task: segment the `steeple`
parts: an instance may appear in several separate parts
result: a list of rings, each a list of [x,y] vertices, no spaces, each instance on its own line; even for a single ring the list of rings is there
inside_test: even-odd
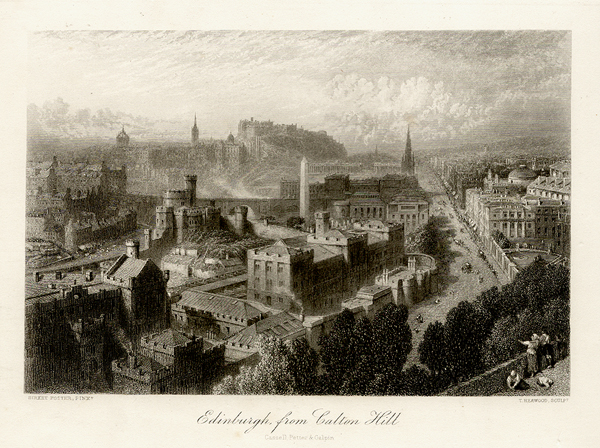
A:
[[[197,126],[197,122],[196,115],[195,113],[194,120],[194,124],[191,131],[192,141],[193,146],[199,142],[199,131]]]
[[[407,132],[405,152],[402,159],[402,170],[403,174],[414,175],[414,158],[412,152],[411,142],[410,135],[410,123],[407,128]]]
[[[412,152],[410,134],[410,123],[407,128],[406,148],[405,149],[405,156],[407,159],[412,161]]]

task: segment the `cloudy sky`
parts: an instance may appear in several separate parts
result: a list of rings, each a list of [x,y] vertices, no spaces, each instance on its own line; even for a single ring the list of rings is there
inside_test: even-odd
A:
[[[244,118],[270,119],[278,123],[294,123],[311,130],[325,129],[352,150],[402,142],[409,122],[413,139],[429,146],[443,146],[455,143],[493,141],[516,136],[545,135],[570,131],[571,38],[569,32],[351,32],[217,32],[118,32],[42,32],[29,35],[28,76],[29,123],[31,131],[67,136],[114,136],[123,124],[134,139],[162,138],[187,139],[196,112],[201,136],[223,138]]]

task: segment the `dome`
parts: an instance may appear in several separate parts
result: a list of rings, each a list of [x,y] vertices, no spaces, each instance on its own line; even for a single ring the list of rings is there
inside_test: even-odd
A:
[[[124,126],[121,131],[119,133],[116,138],[118,147],[119,146],[127,146],[129,142],[129,137],[124,130]]]
[[[508,176],[509,181],[532,181],[537,178],[537,174],[532,170],[528,168],[524,165],[523,165],[518,168],[510,172]]]

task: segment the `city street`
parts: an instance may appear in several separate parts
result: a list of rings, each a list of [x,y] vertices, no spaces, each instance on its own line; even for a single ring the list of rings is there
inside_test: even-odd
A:
[[[430,217],[442,217],[443,226],[440,230],[446,233],[449,244],[449,259],[447,268],[440,269],[439,284],[439,293],[429,297],[409,309],[409,324],[413,332],[413,348],[408,357],[407,366],[418,363],[418,348],[428,324],[438,321],[444,323],[448,311],[462,301],[475,299],[481,292],[507,282],[503,277],[499,279],[494,275],[486,262],[478,256],[479,248],[471,237],[466,225],[459,220],[453,207],[443,187],[428,167],[420,167],[418,171],[419,185],[431,194]],[[466,262],[471,264],[473,270],[469,273],[461,271]],[[503,275],[498,271],[498,276]]]

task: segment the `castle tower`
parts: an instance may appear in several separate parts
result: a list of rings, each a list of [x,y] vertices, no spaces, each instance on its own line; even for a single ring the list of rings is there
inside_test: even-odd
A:
[[[96,389],[107,389],[108,385],[106,372],[107,366],[105,362],[106,332],[106,319],[103,313],[99,319],[77,319],[79,320],[70,324],[79,346],[83,386]]]
[[[199,142],[199,130],[197,126],[196,113],[194,119],[194,124],[191,131],[191,139],[192,145],[197,145]]]
[[[127,240],[125,244],[126,246],[126,255],[130,258],[137,259],[139,258],[139,254],[140,242],[137,240]]]
[[[327,211],[320,211],[315,213],[315,217],[316,227],[315,232],[316,236],[322,236],[326,234],[330,229],[330,213]]]
[[[405,152],[402,159],[402,173],[409,175],[414,175],[414,157],[412,153],[411,141],[410,136],[410,126],[408,126],[407,133]]]
[[[309,213],[310,204],[308,175],[308,162],[305,156],[301,162],[300,185],[300,217],[304,218],[307,224],[310,218]]]
[[[197,176],[195,175],[186,175],[184,176],[186,187],[186,191],[187,189],[190,193],[190,201],[189,206],[191,207],[195,207],[196,196]]]

